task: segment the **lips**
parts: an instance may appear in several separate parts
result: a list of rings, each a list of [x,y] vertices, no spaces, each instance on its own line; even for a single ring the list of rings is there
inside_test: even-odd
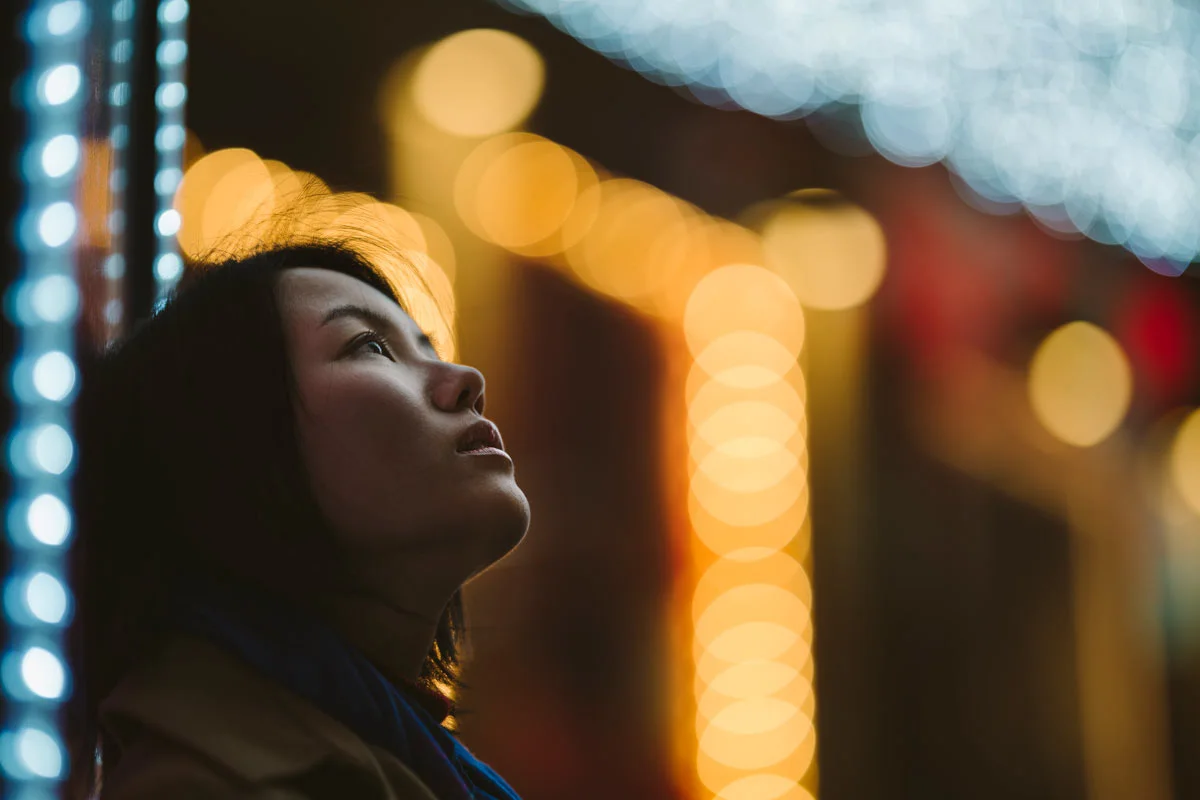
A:
[[[504,450],[502,439],[496,426],[488,420],[480,420],[469,427],[459,438],[457,448],[458,452],[465,452],[489,447]]]

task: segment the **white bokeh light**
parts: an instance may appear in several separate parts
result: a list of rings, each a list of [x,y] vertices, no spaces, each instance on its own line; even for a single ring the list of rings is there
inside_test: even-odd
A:
[[[78,138],[69,134],[62,134],[52,138],[44,145],[41,155],[42,169],[48,177],[59,178],[70,172],[77,164],[80,150]]]
[[[33,367],[33,381],[35,389],[42,397],[56,402],[65,399],[74,387],[76,379],[75,364],[67,354],[60,351],[52,351],[39,357]]]
[[[182,82],[170,82],[160,86],[156,93],[156,105],[161,109],[171,109],[180,106],[186,98],[186,88]]]
[[[161,4],[159,10],[159,18],[162,22],[171,24],[181,22],[187,17],[189,8],[186,0],[169,0]]]
[[[185,129],[180,125],[171,124],[160,127],[156,134],[155,141],[156,148],[161,150],[174,149],[180,147],[184,144],[186,133]]]
[[[31,614],[39,620],[48,624],[58,624],[64,620],[67,610],[68,600],[65,588],[60,580],[45,572],[38,572],[27,581],[24,598],[26,606]]]
[[[61,696],[65,687],[65,671],[61,660],[51,652],[41,647],[30,647],[21,658],[21,676],[29,690],[40,697],[47,699],[57,699]]]
[[[78,289],[75,282],[69,277],[62,275],[50,275],[39,280],[34,286],[31,293],[31,305],[35,314],[43,321],[56,323],[65,321],[76,312],[78,305]]]
[[[160,236],[173,236],[179,231],[181,224],[181,216],[177,210],[173,209],[169,209],[159,213],[156,223],[156,227],[157,231]]]
[[[50,546],[58,546],[64,543],[70,531],[71,521],[70,511],[61,499],[51,494],[45,493],[35,498],[30,504],[27,514],[27,524],[33,537],[43,544]]]
[[[695,3],[678,0],[498,0],[503,4],[538,13],[592,48],[662,84],[687,87],[696,98],[719,105],[735,104],[764,115],[791,120],[835,103],[858,104],[869,145],[896,163],[915,167],[944,160],[968,188],[975,205],[1000,211],[1021,203],[1046,224],[1066,232],[1079,231],[1100,242],[1123,245],[1149,263],[1157,259],[1187,264],[1200,254],[1200,11],[1175,0],[828,0],[824,2]]]
[[[51,35],[62,36],[72,32],[78,27],[83,18],[84,8],[82,0],[65,0],[52,6],[47,13],[47,30]]]
[[[24,768],[34,775],[43,778],[57,778],[62,774],[64,758],[62,748],[53,736],[41,729],[28,727],[18,730],[16,736],[16,752]]]
[[[157,53],[157,59],[160,65],[177,65],[184,61],[187,55],[187,46],[186,42],[180,39],[173,39],[164,42],[159,45]]]
[[[155,264],[155,272],[158,279],[164,281],[172,281],[178,278],[181,274],[183,270],[183,263],[181,257],[174,253],[166,253],[157,258]]]
[[[161,195],[172,195],[177,189],[182,179],[183,175],[181,170],[173,168],[161,170],[155,177],[155,191]]]
[[[74,447],[70,434],[61,426],[54,424],[45,424],[34,429],[30,442],[30,455],[33,462],[42,470],[53,475],[62,475],[70,465],[74,454]]]
[[[40,93],[43,100],[46,104],[53,106],[61,105],[71,100],[76,94],[80,88],[82,76],[79,67],[74,64],[61,64],[47,70],[40,80]]]
[[[59,201],[47,206],[38,217],[38,233],[43,242],[50,247],[58,247],[68,242],[75,233],[77,217],[74,205],[67,201]]]

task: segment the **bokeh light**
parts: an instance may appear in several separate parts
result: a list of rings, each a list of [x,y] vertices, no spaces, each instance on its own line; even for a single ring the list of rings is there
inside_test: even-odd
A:
[[[557,254],[574,244],[590,227],[596,215],[599,198],[592,189],[599,182],[595,172],[585,159],[568,149],[533,134],[514,133],[500,135],[484,142],[469,155],[458,170],[455,186],[455,202],[458,213],[472,231],[485,240],[524,256],[545,257]]]
[[[1082,232],[1098,242],[1123,245],[1153,268],[1177,274],[1200,253],[1200,161],[1200,67],[1195,44],[1200,32],[1200,11],[1176,0],[1075,2],[961,0],[956,2],[830,0],[820,3],[681,3],[676,0],[501,0],[504,4],[541,14],[594,50],[662,84],[691,88],[696,99],[722,107],[732,102],[767,117],[796,119],[820,110],[857,105],[868,144],[894,163],[915,167],[943,160],[984,203],[1021,203],[1052,227]]]
[[[805,789],[797,784],[795,780],[778,774],[756,774],[739,779],[725,786],[716,796],[716,800],[813,800],[813,795]]]
[[[805,382],[797,363],[805,338],[804,312],[793,290],[779,275],[754,263],[719,263],[723,254],[752,257],[754,248],[731,226],[714,226],[707,273],[694,282],[680,321],[693,360],[686,379],[689,468],[689,519],[698,544],[716,556],[695,586],[692,602],[697,777],[718,797],[752,797],[760,791],[779,798],[800,787],[815,759],[815,696],[813,691],[811,585],[799,560],[808,553],[808,468]]]
[[[663,290],[677,281],[692,253],[693,214],[688,207],[671,196],[645,183],[621,178],[602,181],[596,189],[598,204],[593,222],[577,243],[566,251],[567,262],[576,275],[590,287],[647,311],[652,311]]]
[[[719,336],[711,341],[695,358],[695,369],[721,383],[734,388],[751,389],[770,385],[778,381],[794,367],[799,354],[790,350],[782,343],[766,334],[750,330],[738,330]],[[689,375],[689,384],[694,380]]]
[[[1200,516],[1200,411],[1192,411],[1178,428],[1169,452],[1169,474],[1176,491],[1190,509]]]
[[[790,201],[781,202],[765,223],[762,234],[766,264],[788,282],[803,305],[817,309],[834,310],[847,309],[864,303],[875,293],[883,278],[886,259],[886,245],[882,229],[868,212],[830,192],[805,191],[794,195]]]
[[[112,192],[110,183],[113,161],[113,147],[108,140],[85,138],[82,142],[82,152],[80,156],[78,183],[78,206],[82,218],[80,222],[81,245],[107,250],[112,244],[114,227],[119,231],[123,231],[124,221],[122,213],[112,207]]]
[[[540,97],[544,80],[543,62],[536,50],[521,38],[504,31],[489,29],[473,29],[453,34],[429,48],[416,67],[411,84],[412,97],[416,108],[432,125],[448,133],[463,137],[484,137],[514,128],[531,112]]]
[[[191,258],[201,258],[214,249],[233,255],[258,246],[275,207],[275,180],[270,169],[254,152],[243,148],[229,148],[215,151],[200,158],[187,169],[175,197],[174,207],[182,219],[177,239],[184,253]]]
[[[1093,446],[1117,430],[1128,409],[1132,393],[1132,373],[1127,359],[1117,342],[1106,332],[1094,325],[1084,322],[1072,322],[1056,330],[1041,343],[1034,356],[1030,367],[1028,389],[1034,413],[1043,426],[1060,440],[1079,447]]]
[[[773,272],[755,264],[733,264],[711,271],[696,284],[689,298],[683,322],[688,346],[694,357],[702,353],[715,340],[731,332],[749,330],[769,336],[778,342],[791,353],[799,354],[805,335],[804,316],[798,299],[787,283]]]
[[[337,239],[348,239],[377,266],[397,291],[405,308],[415,321],[430,337],[442,358],[453,361],[456,355],[456,342],[454,334],[455,300],[452,283],[442,268],[429,254],[424,228],[416,216],[396,205],[371,199],[366,195],[347,196],[339,195],[324,202],[326,215],[333,208],[341,207],[343,212],[321,226],[320,235]]]

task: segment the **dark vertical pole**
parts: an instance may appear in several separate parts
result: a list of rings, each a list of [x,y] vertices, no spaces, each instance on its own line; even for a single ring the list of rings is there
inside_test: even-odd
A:
[[[17,219],[23,198],[19,161],[26,134],[27,125],[25,116],[18,107],[18,94],[14,88],[25,67],[28,46],[20,32],[23,17],[14,5],[11,12],[4,12],[2,18],[4,40],[0,50],[0,85],[4,89],[3,118],[3,132],[0,136],[0,146],[3,150],[3,173],[0,191],[0,219],[4,226],[0,244],[0,297],[5,298],[4,309],[8,309],[11,288],[20,271],[20,256],[17,240]],[[6,442],[15,420],[13,398],[10,390],[8,377],[16,350],[14,322],[7,313],[0,313],[0,363],[3,367],[3,389],[0,393],[0,442]],[[0,509],[7,508],[12,489],[9,470],[0,468]],[[8,547],[0,544],[0,576],[8,573]]]
[[[155,296],[154,261],[156,246],[155,222],[156,202],[154,183],[156,168],[155,138],[157,125],[156,93],[158,82],[156,59],[157,31],[157,0],[136,0],[130,100],[130,129],[127,151],[127,179],[125,199],[126,273],[126,330],[131,329],[139,320],[150,317]]]

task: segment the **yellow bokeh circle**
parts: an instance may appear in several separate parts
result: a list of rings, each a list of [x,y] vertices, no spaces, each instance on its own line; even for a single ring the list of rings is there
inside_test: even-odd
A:
[[[264,231],[263,224],[269,220],[275,205],[275,185],[270,169],[253,151],[242,148],[230,148],[215,151],[200,158],[188,168],[175,195],[173,206],[181,214],[181,224],[177,238],[183,253],[192,258],[200,258],[215,248],[232,255],[254,244]]]
[[[688,300],[684,315],[684,332],[690,352],[696,358],[719,338],[736,331],[754,331],[773,338],[789,352],[799,353],[804,341],[805,326],[803,312],[795,294],[784,280],[774,273],[760,266],[749,264],[731,264],[714,270],[696,284]]]
[[[770,385],[778,381],[797,366],[798,354],[767,334],[751,330],[741,330],[728,333],[714,339],[696,356],[693,370],[688,377],[689,386],[703,379],[699,372],[731,388],[754,389]]]
[[[561,252],[576,241],[575,232],[582,233],[595,214],[595,196],[587,191],[599,181],[592,167],[578,154],[553,142],[531,134],[502,134],[483,143],[470,154],[459,169],[455,187],[455,202],[461,217],[474,233],[489,242],[526,256],[545,257]]]
[[[585,284],[604,294],[615,297],[646,310],[655,309],[655,297],[684,269],[691,254],[691,211],[685,204],[650,185],[630,179],[610,179],[601,182],[598,188],[598,204],[594,218],[586,232],[565,254],[568,265]]]
[[[544,82],[544,67],[541,57],[529,43],[514,34],[494,29],[473,29],[456,33],[440,41],[428,49],[418,63],[412,76],[411,97],[418,112],[432,125],[448,133],[462,137],[485,137],[515,127],[531,112],[540,97]]]
[[[886,243],[882,229],[874,217],[860,207],[828,193],[810,193],[795,194],[792,200],[782,202],[766,220],[762,233],[762,244],[767,265],[785,279],[805,306],[827,310],[847,309],[864,303],[876,292],[883,278],[886,264]]]
[[[1172,442],[1169,453],[1169,474],[1174,487],[1187,506],[1196,514],[1200,514],[1200,410],[1191,411],[1179,427]]]
[[[1044,340],[1035,353],[1029,370],[1028,391],[1034,414],[1047,430],[1062,441],[1080,447],[1092,446],[1105,439],[1118,428],[1129,407],[1132,393],[1132,375],[1129,363],[1119,344],[1109,334],[1093,324],[1079,321],[1062,326]]]
[[[797,783],[804,774],[786,776],[776,771],[751,774],[733,781],[717,792],[715,800],[814,800],[813,794]]]
[[[698,541],[725,561],[752,563],[777,555],[785,548],[807,552],[807,540],[804,527],[807,520],[807,495],[803,494],[789,507],[772,518],[750,525],[737,525],[713,515],[699,502],[694,493],[689,493],[688,514],[692,529]]]

